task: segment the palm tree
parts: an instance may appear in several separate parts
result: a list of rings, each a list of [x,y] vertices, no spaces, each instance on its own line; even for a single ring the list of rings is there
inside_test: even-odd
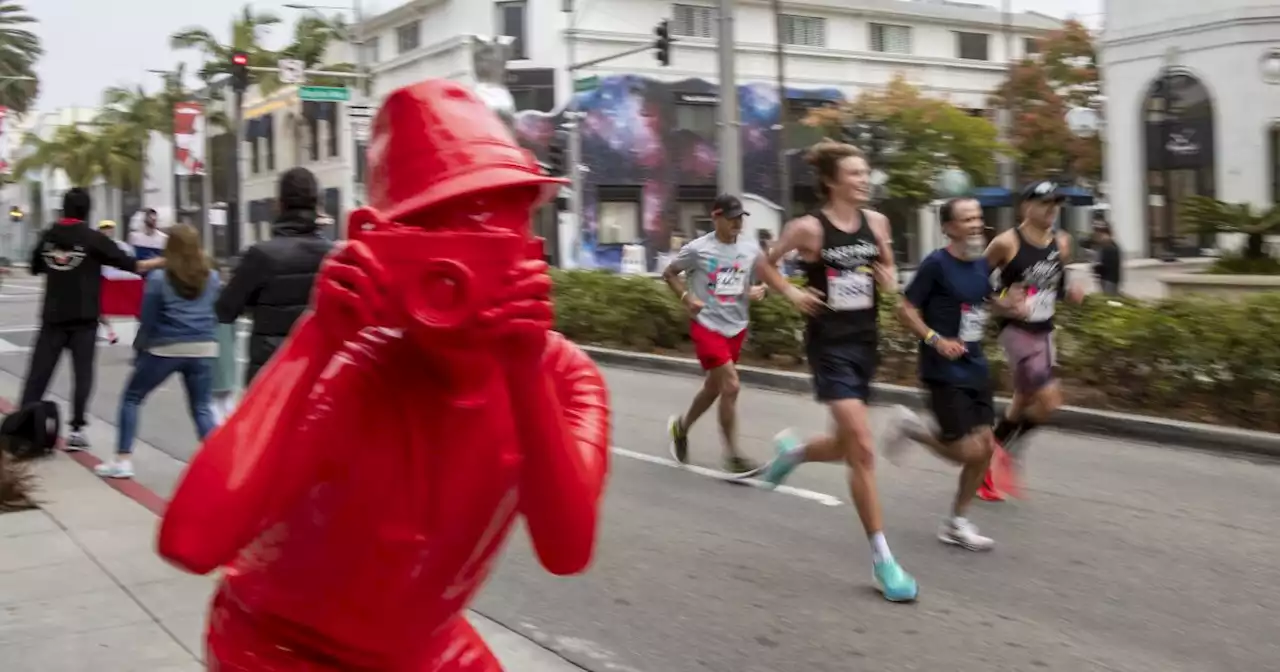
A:
[[[1205,196],[1192,196],[1179,203],[1180,217],[1183,230],[1198,233],[1204,238],[1220,233],[1245,234],[1246,243],[1241,253],[1243,258],[1250,261],[1268,259],[1265,243],[1267,236],[1280,230],[1280,205],[1265,207],[1255,207],[1247,203],[1232,203],[1221,201]]]
[[[354,72],[354,66],[344,63],[322,64],[321,60],[330,45],[349,39],[350,30],[340,18],[331,19],[318,16],[304,16],[295,24],[293,41],[281,51],[274,51],[263,47],[258,40],[259,30],[277,25],[282,21],[274,14],[254,11],[250,6],[245,6],[232,24],[232,38],[229,44],[220,43],[208,29],[197,27],[185,29],[171,36],[171,44],[174,49],[195,49],[204,54],[207,63],[198,76],[207,82],[216,74],[230,72],[232,54],[243,51],[248,57],[248,66],[274,69],[282,57],[302,60],[307,67],[340,72]],[[253,78],[262,94],[269,94],[282,86],[274,72],[256,72]],[[318,78],[315,83],[322,84],[326,82]],[[341,85],[347,82],[336,82]]]
[[[35,77],[34,64],[43,53],[39,38],[24,26],[35,23],[36,19],[28,14],[20,3],[0,1],[0,77]],[[38,95],[38,80],[6,79],[0,81],[0,104],[19,113],[27,112]]]
[[[86,131],[77,125],[69,124],[58,128],[50,139],[46,140],[35,134],[25,135],[23,157],[16,162],[13,171],[15,179],[20,181],[27,173],[44,168],[61,170],[73,187],[90,187],[97,178],[102,175],[102,145],[95,133]]]
[[[232,23],[232,37],[229,44],[220,43],[208,29],[200,27],[186,28],[172,35],[170,39],[172,48],[176,50],[193,49],[204,54],[206,63],[199,76],[203,80],[207,81],[217,74],[230,72],[232,55],[236,52],[243,52],[247,54],[250,66],[263,67],[275,67],[278,59],[276,53],[260,45],[258,39],[258,30],[280,24],[280,17],[266,12],[256,12],[247,4]],[[258,84],[266,89],[268,84],[274,83],[275,88],[279,86],[279,82],[270,78],[258,77]]]

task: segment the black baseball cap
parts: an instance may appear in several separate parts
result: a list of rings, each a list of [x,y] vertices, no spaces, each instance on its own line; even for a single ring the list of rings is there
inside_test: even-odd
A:
[[[1058,185],[1052,181],[1044,180],[1029,183],[1024,187],[1020,197],[1022,202],[1036,201],[1061,203],[1065,201],[1065,195],[1062,194]]]
[[[741,218],[747,215],[741,201],[738,197],[728,194],[724,194],[717,197],[712,205],[712,215],[718,215],[730,219],[736,219]]]

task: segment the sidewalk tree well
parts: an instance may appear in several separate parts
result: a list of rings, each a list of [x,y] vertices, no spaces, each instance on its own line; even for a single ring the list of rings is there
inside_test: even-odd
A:
[[[1255,207],[1247,203],[1230,203],[1203,196],[1190,196],[1179,203],[1180,222],[1184,231],[1208,237],[1221,233],[1246,235],[1246,243],[1239,257],[1248,266],[1256,266],[1260,268],[1273,268],[1275,264],[1266,264],[1271,260],[1265,249],[1265,236],[1280,232],[1280,205],[1273,205],[1265,209]],[[1275,273],[1275,268],[1266,272]]]
[[[991,107],[1003,107],[1007,102],[1011,112],[1010,143],[1018,155],[1020,179],[1029,180],[1068,174],[1095,180],[1100,179],[1102,167],[1102,137],[1076,137],[1066,123],[1066,114],[1073,107],[1090,107],[1101,113],[1101,84],[1094,40],[1087,28],[1077,21],[1068,20],[1060,30],[1052,32],[1038,42],[1039,53],[1013,66],[1007,78],[992,95]]]
[[[12,77],[36,77],[35,64],[44,53],[39,37],[29,27],[38,22],[27,11],[22,3],[0,1],[0,74]],[[19,113],[29,112],[39,93],[38,79],[26,80],[0,80],[0,105]]]
[[[936,178],[942,168],[953,166],[968,173],[974,184],[988,184],[995,176],[995,157],[1000,147],[995,126],[982,117],[973,116],[943,100],[927,96],[900,76],[896,76],[883,90],[865,93],[857,101],[837,107],[816,109],[804,120],[806,124],[824,129],[831,138],[841,138],[841,128],[853,123],[870,123],[882,129],[885,149],[878,156],[874,166],[887,174],[886,199],[899,201],[911,208],[923,206],[934,199]]]
[[[1069,404],[1280,432],[1280,350],[1274,346],[1274,335],[1280,326],[1280,294],[1256,294],[1236,302],[1190,299],[1145,302],[1090,296],[1082,306],[1060,304],[1055,337],[1065,395]],[[617,275],[599,271],[553,271],[558,330],[579,343],[676,355],[693,353],[688,337],[688,316],[664,283],[650,277]],[[772,296],[751,306],[752,327],[744,349],[744,364],[804,371],[803,319],[782,297]],[[879,382],[916,385],[918,341],[894,320],[895,296],[884,295],[881,302]],[[986,348],[999,389],[1006,395],[1011,389],[1008,370],[995,340],[994,324]]]

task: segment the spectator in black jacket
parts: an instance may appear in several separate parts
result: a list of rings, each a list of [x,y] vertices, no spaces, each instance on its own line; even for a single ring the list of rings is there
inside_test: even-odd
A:
[[[82,431],[86,423],[86,407],[93,387],[96,338],[100,317],[100,298],[103,266],[108,266],[132,273],[141,273],[163,266],[163,258],[138,262],[110,238],[86,224],[91,208],[91,198],[84,189],[72,188],[63,197],[63,219],[43,231],[32,251],[29,268],[32,275],[46,275],[40,331],[30,359],[22,396],[21,408],[42,400],[63,351],[70,350],[73,369],[72,419],[66,445],[70,450],[86,449],[89,444]]]
[[[272,227],[272,238],[247,249],[214,307],[221,323],[232,323],[246,311],[251,313],[253,323],[249,344],[248,362],[243,382],[246,387],[284,341],[294,324],[308,306],[312,286],[321,263],[334,244],[321,236],[317,222],[318,187],[314,174],[303,168],[294,168],[281,175],[278,190],[279,215]]]
[[[1108,296],[1117,296],[1122,279],[1122,253],[1114,238],[1109,224],[1104,220],[1099,220],[1094,221],[1093,230],[1093,242],[1092,249],[1096,256],[1094,267],[1094,272],[1102,292]]]

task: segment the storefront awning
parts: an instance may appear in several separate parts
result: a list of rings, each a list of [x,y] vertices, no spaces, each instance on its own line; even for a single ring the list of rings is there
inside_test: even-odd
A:
[[[1010,190],[999,187],[979,187],[972,190],[972,195],[979,203],[984,208],[1010,207],[1013,203],[1013,195]]]

